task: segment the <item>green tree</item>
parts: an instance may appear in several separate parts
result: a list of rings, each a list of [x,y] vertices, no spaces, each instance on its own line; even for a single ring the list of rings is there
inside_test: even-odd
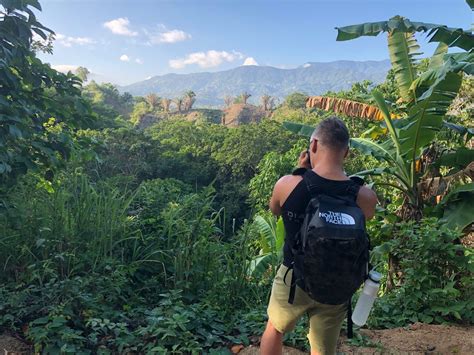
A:
[[[381,144],[362,138],[353,140],[353,145],[364,152],[389,163],[389,167],[374,170],[366,173],[378,174],[383,173],[391,174],[397,182],[394,186],[402,192],[406,198],[399,213],[404,220],[420,219],[426,202],[422,181],[426,176],[428,166],[422,167],[422,162],[427,148],[431,145],[442,127],[447,110],[460,89],[462,80],[462,73],[473,74],[474,55],[469,52],[474,46],[474,35],[459,29],[450,29],[440,25],[416,23],[397,15],[389,21],[338,28],[338,40],[346,40],[365,35],[375,35],[383,31],[388,32],[388,46],[394,74],[400,93],[400,100],[406,103],[406,118],[396,125],[392,121],[389,108],[380,92],[374,91],[373,96],[383,114],[390,138]],[[417,74],[417,68],[415,57],[419,50],[419,46],[414,36],[415,31],[430,31],[430,41],[440,42],[432,57],[426,63],[427,70],[421,74]],[[446,54],[450,46],[459,47],[468,51],[455,54]]]
[[[285,98],[284,105],[291,109],[302,109],[306,107],[306,102],[308,95],[302,93],[296,92],[294,93],[289,95]]]
[[[184,96],[183,101],[184,109],[186,112],[191,110],[192,107],[195,102],[196,98],[195,100],[196,94],[192,91],[187,91]]]
[[[0,22],[0,80],[1,84],[0,95],[0,133],[0,180],[4,183],[13,183],[19,175],[25,174],[29,170],[36,170],[56,165],[69,156],[73,145],[71,137],[74,129],[85,125],[90,112],[87,104],[82,98],[80,92],[80,81],[72,74],[63,74],[56,71],[36,57],[32,45],[33,32],[46,39],[51,31],[38,22],[32,8],[42,10],[37,1],[2,1],[3,10]]]
[[[96,113],[95,128],[116,127],[120,125],[116,120],[120,117],[127,118],[129,117],[133,107],[133,97],[128,93],[120,94],[120,93],[115,85],[108,83],[99,84],[92,80],[89,84],[83,87],[82,94],[85,99],[90,102],[94,112]]]
[[[170,107],[172,100],[167,98],[162,98],[161,102],[161,106],[162,106],[165,113],[169,113],[170,109]]]
[[[80,66],[75,70],[75,75],[79,77],[82,81],[82,82],[86,82],[90,73],[90,72],[87,68]]]
[[[160,107],[160,103],[161,99],[154,93],[151,93],[145,96],[145,100],[148,104],[151,112],[157,111]]]
[[[270,111],[273,109],[275,102],[275,98],[272,97],[268,95],[264,95],[260,98],[261,102],[261,105],[264,111]]]
[[[252,95],[247,92],[242,92],[234,101],[234,103],[241,103],[245,105],[250,97]]]

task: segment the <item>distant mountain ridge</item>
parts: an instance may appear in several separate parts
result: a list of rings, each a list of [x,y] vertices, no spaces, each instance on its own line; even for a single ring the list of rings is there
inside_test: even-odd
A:
[[[206,72],[186,74],[168,74],[160,76],[155,76],[147,80],[120,87],[120,91],[127,91],[134,95],[145,95],[152,92],[164,97],[172,98],[180,96],[188,90],[193,90],[196,94],[197,101],[195,106],[222,106],[224,97],[228,95],[235,96],[245,91],[249,92],[252,96],[249,102],[258,103],[260,96],[267,94],[281,99],[290,94],[297,91],[306,93],[310,95],[318,95],[330,91],[337,91],[350,88],[353,83],[364,80],[368,80],[378,83],[383,82],[390,67],[390,60],[376,61],[357,61],[342,60],[331,62],[309,62],[299,67],[292,69],[283,69],[267,66],[241,66],[230,70],[215,72]]]

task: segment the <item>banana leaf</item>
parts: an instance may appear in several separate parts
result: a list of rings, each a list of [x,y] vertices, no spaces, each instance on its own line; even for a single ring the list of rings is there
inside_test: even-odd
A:
[[[445,43],[450,47],[456,46],[468,51],[474,47],[474,37],[471,33],[460,28],[450,28],[444,25],[419,22],[415,22],[400,16],[395,16],[387,21],[373,22],[341,27],[336,27],[338,32],[336,40],[341,41],[351,40],[363,36],[376,36],[382,32],[387,32],[391,33],[400,32],[406,33],[421,32],[428,32],[429,42],[441,42]]]
[[[415,59],[414,58],[419,52],[420,47],[415,38],[413,32],[394,32],[388,34],[388,46],[390,58],[400,93],[400,95],[403,101],[409,102],[414,99],[414,94],[410,89],[412,84],[416,77]]]
[[[262,277],[269,269],[273,265],[277,265],[278,261],[275,255],[271,253],[267,253],[258,256],[251,261],[248,269],[248,273],[252,276],[258,278]]]
[[[286,121],[282,123],[284,127],[294,133],[310,138],[312,134],[314,131],[315,127],[303,124]]]
[[[440,42],[437,47],[433,55],[430,59],[430,63],[429,64],[428,69],[436,69],[440,67],[444,62],[444,57],[447,52],[449,47],[446,43]]]
[[[259,238],[261,252],[265,254],[270,252],[274,249],[275,239],[274,235],[275,233],[275,229],[271,222],[267,221],[266,219],[261,216],[257,215],[255,218],[254,223],[260,235],[260,240]]]
[[[363,36],[376,36],[382,32],[425,32],[443,26],[435,24],[418,22],[413,22],[401,16],[395,16],[387,21],[374,22],[335,28],[338,30],[337,41],[342,41],[351,40]]]
[[[370,139],[362,138],[353,138],[349,141],[351,146],[364,154],[374,156],[376,159],[383,160],[390,162],[395,163],[396,159],[395,156],[395,152],[393,148],[387,144],[381,144],[377,143]]]
[[[442,214],[440,221],[447,224],[451,228],[458,228],[462,230],[474,222],[474,183],[462,185],[453,190],[447,195],[443,199],[436,207],[434,211],[436,213]]]
[[[450,122],[444,121],[444,126],[456,132],[462,136],[467,135],[467,139],[470,139],[473,135],[474,137],[474,127],[465,127],[461,125],[455,124]]]
[[[456,150],[456,151],[443,154],[442,156],[435,161],[434,165],[439,167],[440,166],[446,166],[451,167],[464,168],[474,160],[474,150],[462,147]]]
[[[451,103],[456,96],[461,86],[462,76],[457,73],[470,63],[459,63],[452,59],[438,70],[430,70],[420,76],[413,84],[413,90],[418,93],[424,92],[418,98],[417,103],[411,106],[409,113],[409,117],[403,127],[399,129],[400,151],[401,155],[406,157],[410,155],[411,161],[415,161],[422,149],[434,139],[437,131],[439,131],[443,124],[443,119]]]

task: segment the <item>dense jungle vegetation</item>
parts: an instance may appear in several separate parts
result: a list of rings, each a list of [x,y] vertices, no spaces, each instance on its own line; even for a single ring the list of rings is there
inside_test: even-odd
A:
[[[273,276],[281,259],[282,222],[269,215],[267,204],[274,182],[295,167],[299,153],[306,148],[308,132],[322,119],[336,113],[344,119],[354,139],[346,168],[348,174],[360,174],[376,190],[380,201],[375,219],[368,224],[373,248],[372,261],[385,277],[368,326],[379,328],[402,326],[419,321],[427,323],[473,323],[474,314],[472,246],[463,242],[472,230],[474,207],[472,130],[473,98],[473,36],[468,32],[396,17],[383,22],[339,28],[338,41],[386,32],[392,68],[383,84],[357,83],[348,91],[325,94],[331,103],[324,107],[307,107],[307,94],[295,93],[276,106],[269,96],[262,100],[262,121],[230,127],[221,124],[217,110],[193,109],[194,92],[183,93],[183,98],[133,97],[110,84],[86,83],[87,69],[62,75],[36,57],[39,51],[52,51],[50,38],[53,32],[36,21],[33,9],[42,9],[36,0],[1,0],[0,11],[0,330],[21,336],[40,353],[228,353],[229,344],[250,344],[261,334],[266,318],[266,306]],[[439,45],[432,57],[419,58],[415,32],[422,32]],[[287,344],[306,347],[304,320],[285,340]],[[369,118],[351,109],[356,101],[379,110],[381,119]],[[144,117],[151,117],[152,124],[141,126]],[[248,93],[236,100],[244,105]],[[33,33],[47,40],[33,40]],[[185,112],[195,112],[192,121]]]

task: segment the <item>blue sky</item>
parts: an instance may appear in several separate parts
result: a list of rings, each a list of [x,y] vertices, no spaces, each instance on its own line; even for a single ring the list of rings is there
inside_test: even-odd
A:
[[[333,27],[387,19],[398,14],[417,21],[445,24],[451,27],[470,28],[473,20],[471,11],[464,0],[325,0],[302,1],[224,0],[114,0],[40,0],[44,11],[37,16],[42,23],[57,33],[53,55],[41,54],[42,59],[59,68],[73,68],[79,65],[84,66],[102,78],[120,84],[132,83],[154,75],[224,70],[246,64],[267,65],[284,68],[292,68],[310,61],[357,60],[379,60],[388,58],[385,35],[344,42],[335,42],[336,31]],[[432,45],[423,47],[429,55],[432,50]]]

